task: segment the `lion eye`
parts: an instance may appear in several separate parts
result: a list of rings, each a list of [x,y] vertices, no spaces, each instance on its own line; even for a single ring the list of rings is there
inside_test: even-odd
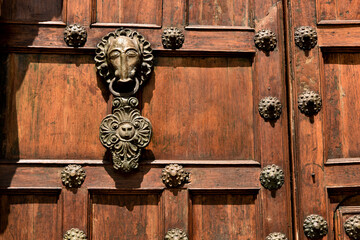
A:
[[[109,58],[116,58],[120,56],[120,52],[118,51],[112,51],[109,56],[111,57]]]
[[[132,57],[136,57],[138,55],[137,51],[134,50],[134,49],[130,49],[126,51],[127,56]]]

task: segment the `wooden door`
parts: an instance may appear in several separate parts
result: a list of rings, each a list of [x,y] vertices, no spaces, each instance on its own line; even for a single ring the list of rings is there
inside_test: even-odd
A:
[[[280,232],[292,239],[290,172],[286,83],[283,6],[280,1],[249,0],[206,1],[194,0],[104,1],[88,0],[84,1],[58,0],[45,1],[25,0],[3,0],[1,4],[1,87],[0,114],[1,140],[0,198],[1,208],[0,239],[59,239],[71,228],[79,228],[91,239],[163,239],[168,229],[181,228],[192,240],[203,239],[263,239],[272,232]],[[99,127],[102,120],[111,111],[112,97],[107,85],[97,74],[94,60],[96,45],[104,35],[120,27],[126,27],[138,31],[151,43],[155,60],[153,73],[137,95],[141,114],[151,121],[153,129],[152,141],[142,153],[139,170],[125,174],[114,169],[109,155],[99,141]],[[181,164],[190,175],[190,182],[174,189],[166,187],[161,180],[162,168],[171,163]],[[284,183],[279,190],[268,190],[261,186],[259,178],[262,169],[273,164],[283,169]],[[69,164],[81,165],[87,174],[80,188],[66,188],[61,181],[61,171]],[[278,120],[265,121],[258,113],[259,101],[268,96],[276,97],[282,105],[282,112]],[[64,41],[64,28],[75,23],[83,25],[87,32],[87,41],[83,47],[70,47]],[[163,49],[161,36],[165,27],[176,27],[184,31],[185,44],[178,50]],[[269,29],[276,35],[277,43],[273,51],[260,51],[255,47],[254,36],[260,29]]]
[[[310,227],[303,228],[303,223],[307,216],[314,214],[321,216],[328,223],[328,234],[322,239],[355,239],[358,230],[357,221],[360,207],[359,186],[360,155],[359,148],[359,123],[358,119],[359,99],[360,54],[360,28],[359,1],[336,1],[315,0],[313,1],[290,1],[288,6],[289,32],[289,70],[292,106],[290,114],[293,123],[292,128],[292,142],[294,157],[293,169],[295,178],[294,193],[296,197],[295,211],[296,215],[295,221],[296,239],[307,239],[304,234]],[[299,109],[298,97],[305,91],[315,91],[322,99],[322,108],[318,114],[309,116],[302,114]],[[303,26],[311,26],[317,33],[317,44],[311,49],[305,51],[296,46],[294,37],[297,28]],[[324,228],[323,234],[327,233]],[[322,222],[324,227],[326,222]]]

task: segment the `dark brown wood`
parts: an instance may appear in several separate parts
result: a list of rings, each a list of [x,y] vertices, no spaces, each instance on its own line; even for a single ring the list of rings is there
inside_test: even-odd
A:
[[[1,62],[0,69],[0,190],[1,216],[0,239],[60,239],[68,229],[77,228],[85,232],[89,239],[164,239],[166,232],[173,228],[183,229],[190,239],[254,239],[259,240],[274,232],[281,232],[292,239],[288,105],[286,90],[284,7],[282,2],[238,0],[211,1],[175,0],[130,1],[118,0],[107,1],[89,0],[82,1],[50,0],[40,4],[34,0],[3,0],[1,6],[0,31],[4,34],[0,41]],[[103,118],[111,112],[111,97],[107,86],[97,74],[94,60],[96,45],[102,37],[118,27],[128,27],[141,33],[152,45],[154,56],[154,72],[137,94],[141,115],[149,119],[153,127],[153,136],[149,146],[144,149],[138,170],[132,173],[124,174],[113,169],[110,156],[99,140],[99,127]],[[162,168],[171,163],[181,164],[190,175],[190,181],[176,188],[166,188],[161,179]],[[283,169],[285,181],[280,189],[272,192],[260,186],[261,168],[274,163]],[[81,164],[87,175],[80,188],[68,188],[62,185],[60,173],[67,164]],[[282,113],[277,120],[266,121],[258,114],[258,102],[268,96],[275,96],[282,104]],[[84,26],[87,32],[87,40],[84,47],[73,48],[66,45],[63,34],[65,26],[76,23]],[[184,33],[185,41],[182,47],[176,50],[164,49],[161,40],[162,31],[168,27],[176,27]],[[263,52],[255,48],[254,34],[261,29],[270,29],[277,37],[277,46],[272,52]],[[338,46],[352,47],[351,43]]]
[[[359,54],[358,28],[357,24],[359,19],[357,12],[359,1],[331,1],[320,0],[316,1],[290,1],[287,15],[289,26],[289,53],[288,51],[290,98],[292,102],[291,123],[291,138],[293,151],[294,181],[293,188],[295,212],[294,217],[295,224],[294,233],[295,239],[306,239],[302,226],[304,220],[307,215],[314,214],[322,215],[328,223],[329,227],[328,235],[322,239],[349,239],[344,230],[344,223],[346,219],[358,213],[350,209],[359,205],[358,190],[359,167],[358,114],[358,107],[359,95],[356,86],[360,71],[358,58]],[[297,97],[306,90],[319,92],[322,98],[323,108],[317,115],[310,117],[300,113],[297,107]],[[310,26],[317,30],[318,36],[318,44],[315,48],[305,52],[294,45],[294,29],[300,26]]]

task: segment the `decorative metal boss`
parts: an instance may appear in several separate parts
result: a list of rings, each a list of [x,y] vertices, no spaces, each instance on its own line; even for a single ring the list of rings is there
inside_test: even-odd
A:
[[[267,52],[272,51],[276,48],[277,42],[276,35],[270,30],[260,30],[255,34],[254,39],[255,46],[260,50]]]
[[[171,27],[169,28],[165,28],[162,35],[162,43],[164,48],[167,49],[177,49],[181,48],[185,40],[185,37],[181,30],[175,27]]]
[[[282,111],[282,106],[280,100],[279,100],[275,97],[268,96],[260,100],[258,107],[259,114],[266,120],[274,120],[279,119]]]
[[[190,174],[184,170],[182,166],[177,164],[172,164],[165,166],[166,167],[162,170],[162,174],[161,178],[164,184],[168,187],[175,187],[180,186],[190,181]]]
[[[299,95],[298,100],[298,107],[301,112],[302,113],[308,116],[316,115],[321,110],[322,106],[322,100],[319,94],[313,91],[310,91],[308,90]]]
[[[171,229],[166,233],[165,238],[165,240],[188,240],[188,238],[186,234],[182,229],[174,228],[175,229]]]
[[[85,45],[87,38],[87,34],[86,29],[82,26],[78,24],[73,24],[68,26],[67,26],[64,31],[64,40],[68,46],[75,47],[80,47]]]
[[[84,181],[86,177],[86,174],[84,169],[79,165],[69,165],[65,167],[64,168],[61,173],[61,178],[63,185],[64,185],[69,188],[76,188],[81,186]]]
[[[276,190],[281,188],[284,183],[284,173],[282,169],[278,166],[274,164],[270,165],[269,165],[263,168],[260,175],[260,182],[263,187],[269,190]]]
[[[105,36],[97,46],[96,54],[95,58],[96,66],[99,75],[104,78],[109,85],[110,92],[116,97],[113,101],[113,109],[112,113],[104,118],[100,127],[100,140],[103,145],[111,151],[112,158],[115,169],[119,169],[125,172],[129,172],[134,169],[138,168],[138,163],[142,148],[146,147],[150,141],[152,133],[152,127],[150,121],[140,115],[140,111],[135,108],[138,104],[138,99],[130,96],[137,92],[142,84],[149,78],[153,65],[153,59],[152,50],[149,42],[141,35],[135,31],[120,28],[114,32],[111,32]]]
[[[73,228],[69,230],[64,234],[63,239],[64,240],[87,240],[87,237],[85,233],[81,230],[76,228]]]
[[[309,50],[315,47],[317,43],[317,33],[315,29],[309,26],[302,26],[297,28],[296,29],[294,34],[295,40],[295,44],[301,49],[305,50]]]
[[[273,232],[275,233],[270,233],[266,238],[265,240],[288,240],[285,234],[278,232]]]
[[[314,214],[310,214],[312,215],[307,216],[303,224],[303,229],[306,237],[312,239],[319,239],[325,236],[328,232],[328,228],[327,221],[321,216]]]
[[[345,233],[349,236],[350,239],[356,240],[360,239],[360,215],[355,215],[349,218],[348,218],[344,224]]]

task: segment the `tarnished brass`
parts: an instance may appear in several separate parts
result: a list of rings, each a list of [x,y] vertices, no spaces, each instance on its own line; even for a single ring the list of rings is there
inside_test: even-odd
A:
[[[171,229],[166,233],[165,238],[165,240],[188,240],[188,238],[186,234],[182,229],[174,228],[175,229]]]
[[[182,31],[175,27],[171,27],[169,28],[165,28],[162,35],[162,43],[164,48],[167,49],[177,49],[181,48],[184,42],[185,38],[184,33],[183,35]]]
[[[138,106],[138,101],[135,97],[125,98],[118,97],[113,100],[113,113],[106,116],[102,121],[100,127],[100,140],[104,147],[108,148],[112,154],[113,166],[115,169],[119,169],[125,172],[129,172],[138,167],[138,163],[142,148],[146,147],[150,141],[152,133],[152,127],[150,121],[140,115],[140,111],[134,107]]]
[[[322,105],[322,100],[319,94],[313,91],[310,91],[308,90],[299,95],[298,100],[298,107],[300,111],[304,114],[308,116],[316,115],[319,111],[320,112]]]
[[[278,232],[273,232],[275,233],[270,233],[266,238],[265,240],[288,240],[285,234]]]
[[[323,217],[315,214],[310,214],[312,215],[307,216],[303,224],[303,228],[305,236],[310,239],[320,239],[326,235],[327,235],[328,231],[328,227],[327,222]]]
[[[162,174],[161,178],[164,184],[168,187],[177,187],[190,182],[190,174],[184,170],[182,166],[177,164],[172,164],[165,166],[166,167],[162,170]]]
[[[141,85],[148,79],[152,71],[153,63],[153,56],[150,44],[144,37],[137,32],[129,29],[124,29],[120,28],[114,32],[109,33],[103,37],[100,43],[98,43],[95,57],[96,67],[100,76],[104,78],[109,85],[110,92],[115,96],[128,97],[136,93]]]
[[[260,182],[263,187],[269,190],[276,190],[281,188],[284,183],[284,173],[282,169],[278,166],[273,164],[271,165],[269,165],[263,168],[260,174]]]
[[[84,169],[79,165],[68,165],[62,170],[61,175],[62,184],[69,188],[76,188],[81,186],[84,181],[86,177],[86,174]]]
[[[63,239],[64,240],[87,240],[87,237],[85,233],[81,230],[76,228],[73,228],[69,230],[64,234]]]
[[[349,236],[350,239],[356,240],[360,239],[360,215],[355,215],[349,218],[348,218],[344,224],[345,233]]]
[[[275,120],[279,118],[281,114],[282,110],[282,106],[279,100],[275,97],[268,96],[260,100],[258,107],[258,110],[261,116],[262,117],[267,120]]]
[[[270,30],[264,30],[264,29],[257,32],[254,37],[254,42],[256,47],[260,50],[267,52],[272,51],[276,48],[277,42],[276,35]]]
[[[75,47],[80,47],[85,45],[87,38],[87,33],[86,29],[82,26],[78,24],[73,24],[68,26],[67,26],[64,31],[64,40],[68,46]]]
[[[317,33],[315,29],[309,26],[302,26],[297,28],[296,29],[294,34],[295,40],[295,44],[301,49],[305,50],[309,50],[315,47],[317,43]]]

